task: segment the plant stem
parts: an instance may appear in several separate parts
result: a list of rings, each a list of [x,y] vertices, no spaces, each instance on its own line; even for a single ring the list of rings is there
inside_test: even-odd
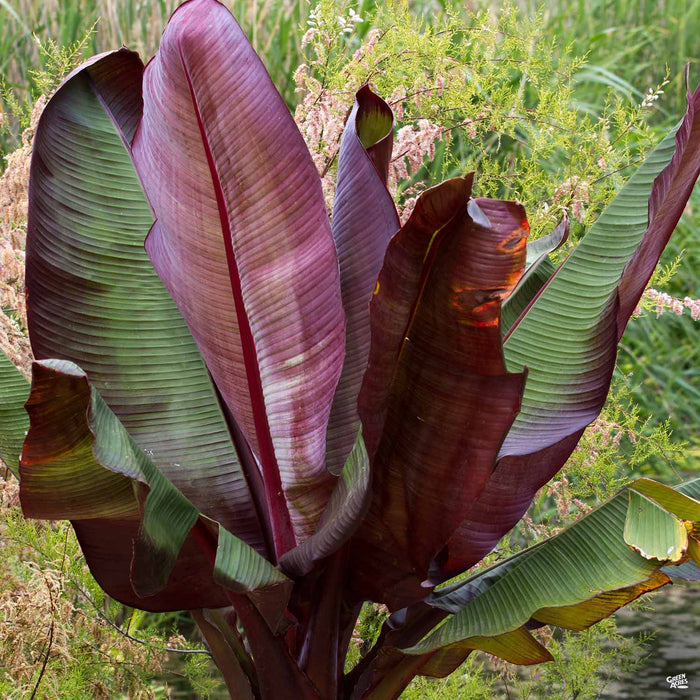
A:
[[[317,700],[322,697],[306,675],[297,665],[286,646],[282,637],[275,636],[257,608],[246,595],[229,592],[229,596],[242,624],[252,652],[260,683],[260,700],[278,700],[287,697],[297,700]]]
[[[278,700],[288,697],[298,700],[318,700],[321,696],[304,672],[299,668],[286,645],[283,637],[275,635],[265,619],[246,593],[238,593],[226,588],[228,597],[243,627],[246,639],[250,648],[259,683],[259,700]],[[217,544],[212,532],[199,520],[193,527],[192,532],[205,556],[215,565]],[[229,656],[233,654],[233,649],[227,644]],[[215,662],[219,663],[215,655]]]
[[[245,648],[243,640],[237,629],[236,622],[236,612],[232,609],[210,609],[205,611],[205,616],[208,621],[215,625],[224,636],[229,646],[233,652],[247,677],[256,695],[259,695],[259,683],[256,671],[252,660]]]
[[[256,700],[258,696],[254,692],[249,679],[227,641],[221,630],[207,620],[202,610],[191,610],[190,613],[201,631],[208,645],[216,664],[223,676],[228,691],[232,698],[239,700]]]
[[[343,599],[343,578],[346,563],[345,548],[341,548],[330,559],[326,570],[316,587],[319,592],[316,604],[308,624],[299,657],[299,665],[306,673],[324,698],[337,698],[343,669],[338,660],[338,651],[340,640],[340,612]]]

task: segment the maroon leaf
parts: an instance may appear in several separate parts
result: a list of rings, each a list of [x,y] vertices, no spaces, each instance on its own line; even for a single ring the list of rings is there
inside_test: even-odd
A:
[[[60,370],[54,365],[35,363],[31,394],[27,403],[30,427],[23,449],[20,464],[20,495],[24,516],[48,519],[70,518],[92,574],[106,593],[125,604],[152,611],[177,610],[193,607],[213,607],[227,605],[226,593],[214,582],[212,568],[191,535],[186,537],[176,561],[164,567],[167,583],[152,595],[143,596],[135,592],[130,572],[135,543],[139,540],[143,515],[135,495],[133,479],[140,479],[127,458],[115,459],[119,452],[112,440],[115,436],[95,414],[93,396],[84,374]],[[98,466],[98,462],[109,464],[109,468]]]
[[[119,520],[107,518],[71,521],[91,572],[103,590],[109,595],[123,604],[152,612],[173,611],[192,608],[221,607],[231,604],[225,590],[214,583],[212,565],[201,551],[193,535],[187,537],[165,588],[154,595],[143,597],[135,593],[131,580],[130,567],[133,551],[133,542],[139,538],[139,520]]]
[[[359,398],[359,407],[363,425],[363,435],[370,457],[374,454],[383,428],[390,385],[415,305],[420,292],[426,258],[433,237],[439,235],[464,206],[470,195],[473,178],[472,173],[464,178],[454,178],[428,190],[418,201],[410,219],[392,241],[385,258],[370,307],[371,341],[370,355]]]
[[[213,0],[190,0],[177,10],[166,28],[159,51],[144,73],[144,115],[133,144],[134,160],[157,220],[145,244],[150,258],[192,331],[222,397],[261,466],[278,556],[312,534],[335,480],[325,470],[325,436],[332,398],[342,364],[344,329],[337,261],[319,178],[298,129],[260,61],[229,11]]]
[[[483,199],[467,203],[471,179],[452,180],[423,194],[410,220],[391,242],[371,308],[373,328],[383,328],[372,348],[371,362],[361,397],[361,416],[376,445],[373,462],[373,499],[368,516],[355,539],[355,555],[362,563],[362,589],[375,599],[388,602],[393,608],[404,594],[402,582],[426,580],[430,561],[445,544],[487,482],[503,439],[518,411],[525,374],[506,373],[499,329],[500,303],[516,285],[525,263],[525,241],[529,228],[520,204]],[[368,563],[375,580],[364,571]],[[390,561],[395,570],[384,574]]]
[[[345,361],[331,411],[327,440],[327,464],[331,473],[340,473],[356,439],[360,424],[357,408],[357,398],[368,361],[370,342],[369,305],[389,240],[399,228],[400,224],[393,201],[385,185],[391,155],[393,115],[388,105],[365,85],[356,95],[356,102],[347,122],[340,148],[335,202],[332,228],[339,259],[342,298],[347,320]]]
[[[438,582],[448,579],[464,571],[482,559],[521,518],[529,507],[539,488],[548,482],[567,460],[583,434],[583,429],[542,451],[522,456],[511,456],[500,459],[484,490],[448,543],[431,570],[431,580]]]

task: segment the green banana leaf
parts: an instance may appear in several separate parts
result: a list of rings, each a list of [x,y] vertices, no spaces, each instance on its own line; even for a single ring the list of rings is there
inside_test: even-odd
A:
[[[583,629],[602,619],[643,593],[668,583],[669,579],[660,569],[669,563],[681,563],[688,558],[688,533],[700,524],[700,478],[673,489],[657,484],[652,489],[645,488],[650,481],[635,482],[610,501],[584,517],[560,534],[505,562],[433,594],[427,602],[432,606],[451,613],[441,623],[421,640],[403,651],[412,655],[432,653],[445,646],[462,645],[476,637],[491,637],[513,632],[532,621],[575,629]],[[637,550],[649,547],[648,542],[655,543],[654,557],[643,556]],[[652,515],[664,508],[664,529],[659,529],[659,518]],[[489,584],[479,590],[485,579]]]

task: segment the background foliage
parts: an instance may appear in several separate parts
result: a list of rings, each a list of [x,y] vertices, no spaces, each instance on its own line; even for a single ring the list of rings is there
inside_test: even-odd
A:
[[[554,0],[510,3],[391,2],[323,0],[317,4],[287,0],[225,1],[240,21],[297,119],[332,200],[335,158],[343,121],[355,89],[367,79],[392,103],[398,119],[392,185],[401,211],[408,213],[418,191],[441,179],[476,169],[478,195],[517,198],[525,203],[535,236],[552,229],[565,207],[573,218],[572,245],[630,173],[633,165],[683,113],[684,104],[683,64],[700,54],[699,1],[685,0],[659,2]],[[184,616],[155,617],[137,614],[105,599],[84,566],[72,532],[63,522],[49,525],[23,522],[16,505],[16,485],[6,476],[0,530],[5,566],[0,596],[0,691],[7,697],[43,696],[90,697],[163,697],[177,684],[173,671],[189,678],[190,693],[216,694],[217,681],[205,654],[168,655],[165,647],[202,647]],[[700,394],[696,386],[700,362],[693,308],[648,293],[641,318],[631,323],[622,341],[613,393],[602,416],[589,430],[562,474],[539,495],[527,517],[485,562],[490,563],[563,527],[635,475],[651,474],[675,482],[697,462]],[[3,79],[0,148],[7,164],[0,183],[0,304],[0,345],[12,351],[19,366],[28,367],[22,278],[27,176],[33,126],[45,98],[83,57],[124,43],[150,57],[175,0],[0,0],[0,75]],[[405,697],[596,697],[609,679],[629,672],[641,656],[641,643],[620,638],[611,620],[581,634],[564,636],[554,630],[555,665],[524,671],[476,654],[452,677],[439,683],[417,678]],[[699,269],[700,193],[697,189],[663,259],[665,267],[652,284],[679,300],[698,296],[693,271]],[[356,630],[352,660],[358,658],[385,617],[382,609],[368,605]]]

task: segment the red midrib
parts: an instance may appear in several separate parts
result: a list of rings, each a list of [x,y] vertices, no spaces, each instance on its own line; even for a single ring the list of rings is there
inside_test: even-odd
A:
[[[250,326],[245,307],[240,276],[233,248],[232,235],[224,196],[215,162],[208,141],[193,85],[180,47],[180,56],[191,97],[213,183],[224,241],[232,293],[237,317],[247,381],[253,412],[255,430],[259,448],[264,483],[273,531],[273,538],[277,560],[287,551],[297,545],[282,487],[281,480],[266,413],[266,409],[254,338]]]

